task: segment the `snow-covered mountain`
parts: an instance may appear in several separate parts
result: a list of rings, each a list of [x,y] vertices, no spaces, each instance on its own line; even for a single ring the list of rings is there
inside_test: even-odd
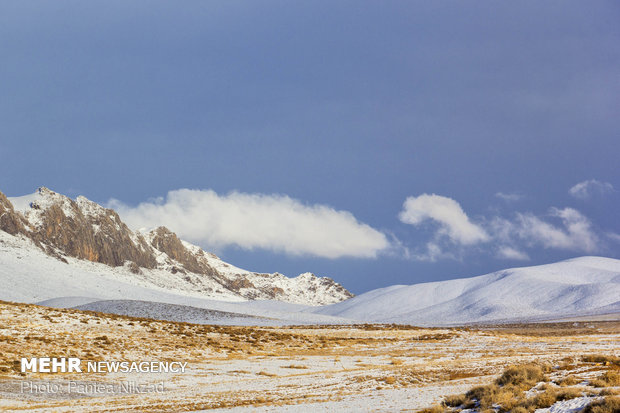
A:
[[[0,299],[22,301],[29,301],[67,296],[97,296],[101,291],[88,291],[88,280],[101,285],[113,278],[114,288],[121,288],[114,283],[121,282],[173,293],[212,299],[235,301],[258,300],[276,300],[308,305],[321,305],[339,302],[352,296],[345,288],[331,279],[306,273],[292,279],[278,273],[269,274],[252,272],[235,267],[196,246],[181,240],[167,228],[160,227],[144,233],[132,231],[122,221],[115,211],[103,207],[81,196],[74,200],[45,188],[39,188],[34,194],[10,199],[0,192],[0,263],[3,274]],[[28,290],[23,289],[31,280],[39,283]],[[132,298],[131,295],[117,295],[109,298]]]
[[[420,325],[455,325],[473,323],[548,320],[600,314],[620,313],[620,260],[599,257],[583,257],[552,264],[510,269],[476,277],[404,286],[393,286],[371,291],[356,297],[332,280],[307,273],[291,279],[280,274],[261,274],[240,269],[197,247],[182,240],[163,226],[147,232],[134,232],[127,227],[116,213],[82,197],[73,200],[42,187],[33,195],[9,199],[0,194],[0,300],[25,302],[193,322],[243,324],[355,323],[360,322],[401,323]]]
[[[309,310],[315,313],[360,320],[368,322],[401,323],[420,325],[451,325],[482,322],[558,319],[582,315],[620,313],[620,260],[598,257],[582,257],[545,265],[509,269],[471,278],[458,279],[405,286],[397,285],[370,291],[340,303]]]

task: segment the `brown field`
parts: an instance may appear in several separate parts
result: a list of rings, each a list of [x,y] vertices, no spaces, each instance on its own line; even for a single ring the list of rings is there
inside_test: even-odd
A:
[[[547,386],[585,389],[572,391],[576,394],[614,394],[620,366],[616,361],[620,351],[620,321],[610,321],[507,325],[433,329],[394,325],[259,327],[227,327],[168,322],[73,310],[54,309],[32,305],[0,302],[0,410],[18,411],[184,411],[216,409],[238,411],[417,411],[435,405],[434,411],[449,411],[449,404],[437,405],[445,398],[454,406],[473,400],[465,394],[477,386],[508,388],[498,379],[508,366],[531,363],[542,370]],[[77,357],[83,360],[124,361],[180,361],[189,363],[186,373],[20,373],[19,360],[23,357]],[[104,394],[65,391],[62,387],[71,381],[81,384],[135,382],[164,384],[164,392],[115,392]],[[26,381],[41,386],[52,383],[60,385],[60,392],[30,391],[21,388]],[[534,374],[520,391],[540,379]]]

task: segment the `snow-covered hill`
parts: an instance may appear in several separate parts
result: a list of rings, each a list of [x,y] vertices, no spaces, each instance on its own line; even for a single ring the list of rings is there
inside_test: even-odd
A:
[[[421,325],[444,325],[496,321],[541,320],[593,314],[620,313],[620,260],[598,257],[582,257],[552,264],[510,269],[476,277],[403,286],[392,286],[371,291],[340,303],[306,311],[372,322],[403,323]]]

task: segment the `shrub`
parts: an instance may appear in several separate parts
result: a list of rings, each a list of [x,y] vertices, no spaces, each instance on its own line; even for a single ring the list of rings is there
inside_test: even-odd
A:
[[[611,371],[607,371],[599,376],[598,378],[591,381],[591,385],[598,387],[611,387],[620,386],[620,376],[617,372]]]
[[[387,376],[389,377],[385,377],[383,380],[385,383],[391,385],[396,383],[396,378],[393,376]]]
[[[463,394],[459,395],[456,395],[448,396],[444,399],[443,403],[445,406],[452,407],[458,407],[464,404],[468,401],[468,398]]]
[[[597,363],[601,363],[604,364],[604,363],[620,365],[620,357],[615,356],[611,355],[587,355],[582,357],[582,361],[587,362]]]
[[[558,381],[558,384],[561,386],[572,386],[582,382],[573,375],[570,375]]]
[[[445,411],[445,410],[442,406],[438,405],[437,405],[421,410],[420,409],[420,413],[444,413]]]
[[[527,400],[526,405],[533,408],[537,409],[542,408],[547,408],[554,404],[557,400],[558,395],[556,389],[549,388],[542,393],[538,394],[534,397]]]
[[[615,397],[607,397],[603,400],[595,401],[591,403],[584,409],[583,413],[615,413],[620,412],[620,397],[613,396]]]
[[[535,365],[526,365],[522,366],[516,366],[510,367],[496,380],[496,384],[503,386],[510,385],[521,387],[526,386],[532,387],[532,386],[541,381],[546,381],[546,378],[541,368]]]

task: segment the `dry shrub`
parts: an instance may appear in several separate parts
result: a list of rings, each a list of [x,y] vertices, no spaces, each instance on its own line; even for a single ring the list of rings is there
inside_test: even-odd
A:
[[[584,393],[583,389],[577,388],[569,388],[567,389],[562,389],[558,391],[557,390],[556,399],[557,401],[561,401],[568,400],[580,397],[582,397]]]
[[[620,397],[613,396],[611,397],[607,397],[602,400],[592,402],[584,409],[583,413],[616,413],[620,412]]]
[[[443,404],[444,405],[450,407],[458,407],[464,404],[468,401],[468,398],[463,394],[459,395],[454,395],[448,396],[444,399]]]
[[[599,376],[597,379],[592,380],[590,384],[596,387],[611,387],[620,386],[620,374],[614,371],[607,371]]]
[[[531,412],[537,409],[541,408],[545,408],[549,407],[555,403],[557,399],[557,391],[553,388],[548,388],[543,392],[538,394],[528,399],[524,400],[522,404],[527,410]]]
[[[420,410],[420,412],[418,413],[444,413],[445,411],[445,409],[440,405],[434,405],[432,407]]]
[[[403,364],[403,360],[402,359],[394,358],[394,356],[391,360],[391,364],[394,365],[401,365]]]
[[[504,373],[496,380],[496,384],[503,386],[511,385],[519,387],[529,386],[530,388],[537,383],[543,381],[547,381],[547,380],[541,367],[534,365],[525,365],[521,366],[516,366],[510,367],[504,371]]]
[[[299,365],[291,364],[292,365],[283,366],[283,368],[296,369],[308,369],[308,367],[303,365]]]
[[[533,365],[509,366],[494,383],[488,385],[474,387],[464,395],[450,396],[444,399],[443,405],[447,408],[475,408],[482,413],[487,410],[501,413],[505,412],[518,413],[533,412],[537,409],[549,407],[559,400],[567,400],[582,396],[584,390],[576,388],[559,388],[549,385],[545,385],[538,388],[541,392],[527,399],[524,392],[530,389],[540,382],[549,380],[545,377],[545,370],[539,366]]]
[[[609,388],[605,388],[600,391],[599,395],[604,396],[609,396],[620,395],[620,389]]]
[[[586,362],[606,364],[613,364],[620,365],[620,357],[615,356],[611,355],[585,355],[587,356],[582,356],[582,361]]]
[[[577,377],[573,375],[570,375],[558,381],[559,386],[573,386],[581,382]]]
[[[387,376],[389,377],[385,377],[383,380],[386,384],[391,385],[396,383],[396,378],[393,376]]]

